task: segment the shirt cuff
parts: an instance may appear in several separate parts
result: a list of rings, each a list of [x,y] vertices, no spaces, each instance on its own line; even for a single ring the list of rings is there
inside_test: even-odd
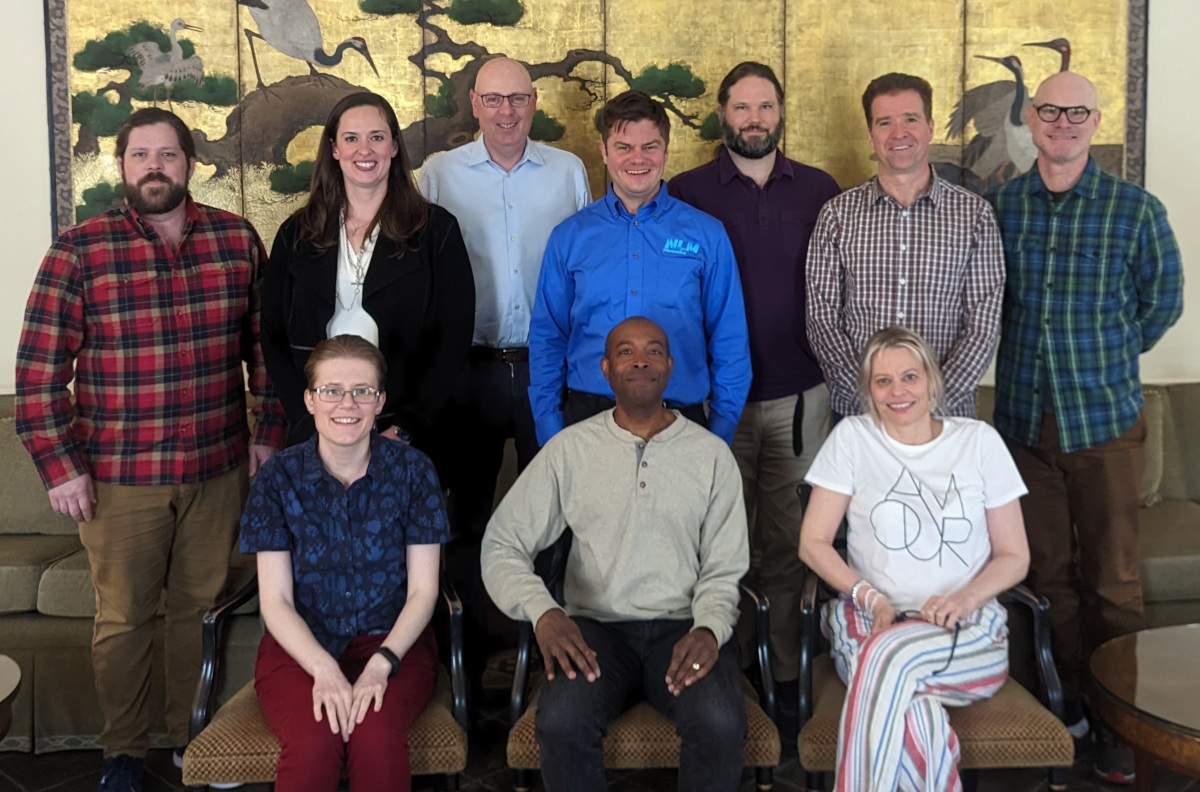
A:
[[[539,446],[545,446],[553,436],[562,430],[565,426],[562,410],[555,410],[545,415],[540,416],[536,419],[535,424],[536,433]]]
[[[733,631],[732,625],[701,616],[694,619],[692,631],[701,628],[705,628],[711,631],[717,640],[718,648],[722,647],[731,638]]]
[[[736,419],[732,420],[720,413],[713,411],[708,415],[709,425],[709,430],[725,441],[727,445],[731,445],[735,435],[738,422]]]
[[[553,609],[564,610],[553,598],[547,591],[544,596],[537,596],[524,608],[526,616],[536,630],[537,623],[544,614]]]

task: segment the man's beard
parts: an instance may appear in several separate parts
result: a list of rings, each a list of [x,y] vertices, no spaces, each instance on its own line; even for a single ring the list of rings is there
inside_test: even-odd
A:
[[[782,124],[782,119],[773,131],[757,124],[754,128],[763,130],[766,134],[761,138],[750,140],[745,139],[725,121],[721,122],[724,144],[731,152],[748,159],[760,159],[774,152],[778,146]]]
[[[187,185],[175,183],[163,174],[153,173],[147,175],[135,184],[123,183],[124,197],[132,209],[139,215],[158,215],[167,213],[175,209],[183,202],[187,195]],[[151,195],[147,195],[142,188],[153,182],[165,184],[169,188],[164,192],[158,191]]]

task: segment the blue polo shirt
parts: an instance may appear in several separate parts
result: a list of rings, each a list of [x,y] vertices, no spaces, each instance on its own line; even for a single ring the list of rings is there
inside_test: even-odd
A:
[[[445,543],[451,537],[441,489],[430,459],[413,447],[371,434],[371,455],[366,474],[348,488],[326,471],[317,452],[318,436],[275,454],[255,476],[241,522],[241,552],[282,551],[291,552],[295,608],[323,648],[338,658],[354,637],[390,632],[407,598],[407,546]]]
[[[530,397],[539,443],[544,444],[564,426],[562,406],[566,388],[611,397],[612,392],[600,369],[606,336],[617,323],[631,316],[644,316],[658,323],[667,334],[675,367],[663,398],[686,406],[710,400],[709,424],[711,431],[731,443],[751,382],[751,365],[744,302],[735,258],[726,231],[718,220],[669,195],[663,184],[654,198],[632,216],[610,187],[606,195],[558,225],[550,235],[542,265],[530,326]]]

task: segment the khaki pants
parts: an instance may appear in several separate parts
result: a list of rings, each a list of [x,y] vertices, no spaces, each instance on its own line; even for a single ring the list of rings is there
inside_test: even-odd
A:
[[[96,482],[93,520],[80,524],[80,538],[87,551],[97,598],[92,652],[97,693],[106,722],[100,739],[106,755],[145,756],[149,746],[150,715],[147,698],[150,686],[153,622],[166,589],[165,681],[165,717],[169,738],[179,747],[187,744],[190,707],[198,684],[201,661],[201,619],[225,588],[229,557],[248,490],[247,466],[243,466],[208,482],[176,486],[124,486]]]
[[[731,448],[739,464],[748,519],[751,562],[749,578],[766,596],[770,604],[770,650],[772,671],[776,681],[791,682],[799,677],[800,607],[803,570],[798,554],[802,507],[799,489],[815,456],[831,429],[828,387],[823,383],[800,394],[772,400],[746,402]],[[754,656],[749,647],[753,628],[747,612],[739,622],[738,634],[744,660]],[[803,397],[802,452],[797,456],[792,442],[797,399]]]
[[[1020,499],[1032,558],[1027,583],[1033,591],[1049,599],[1053,651],[1066,697],[1079,698],[1084,670],[1092,652],[1108,639],[1145,629],[1138,549],[1138,508],[1145,465],[1144,454],[1146,427],[1143,415],[1124,435],[1099,446],[1070,453],[1060,451],[1057,423],[1052,413],[1044,414],[1037,447],[1008,443],[1010,451],[1030,494]]]

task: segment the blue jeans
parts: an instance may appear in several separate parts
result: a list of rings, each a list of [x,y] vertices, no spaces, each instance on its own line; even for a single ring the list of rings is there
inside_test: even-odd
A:
[[[736,639],[726,642],[712,671],[676,698],[668,690],[665,679],[674,646],[693,626],[688,620],[657,620],[603,623],[587,618],[575,618],[586,642],[596,653],[601,676],[591,684],[580,674],[573,681],[560,672],[546,684],[539,699],[536,725],[543,782],[547,792],[602,792],[605,788],[602,742],[611,721],[642,698],[674,721],[682,742],[677,789],[689,792],[732,792],[739,789],[747,729],[744,700],[741,692],[739,651]]]

